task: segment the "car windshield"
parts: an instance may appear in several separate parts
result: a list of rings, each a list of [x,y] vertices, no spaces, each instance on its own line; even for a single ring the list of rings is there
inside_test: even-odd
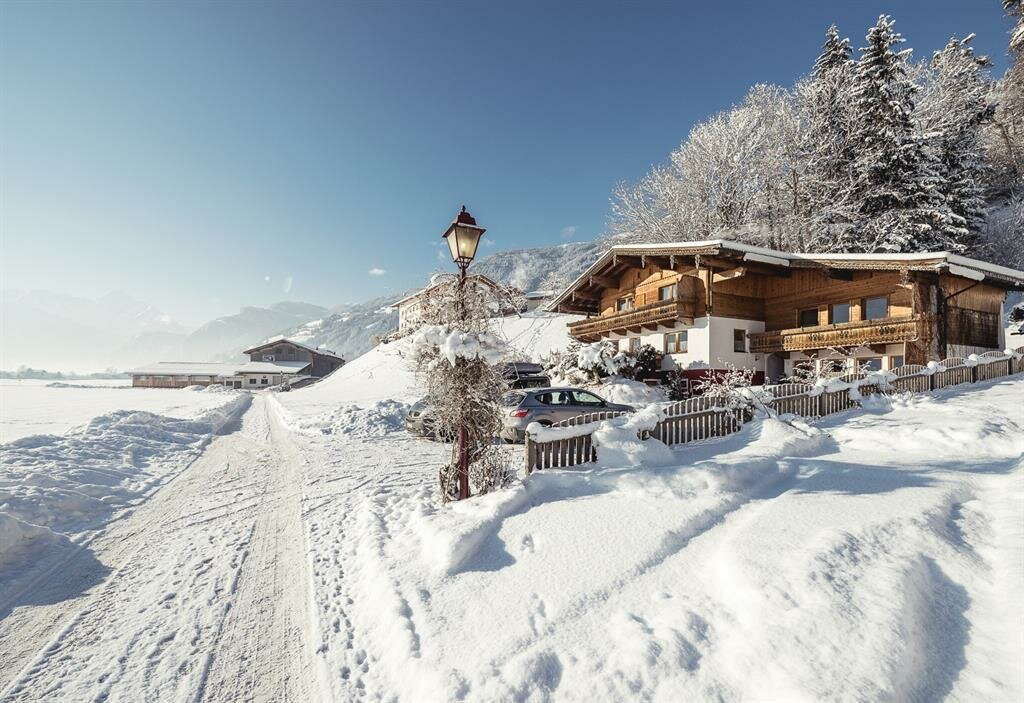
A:
[[[518,406],[522,402],[526,395],[522,393],[507,393],[502,400],[502,406],[509,407]]]

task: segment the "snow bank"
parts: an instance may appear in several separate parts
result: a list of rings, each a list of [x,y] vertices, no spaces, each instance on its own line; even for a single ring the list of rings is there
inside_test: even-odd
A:
[[[227,402],[192,419],[173,418],[142,411],[120,410],[102,415],[64,435],[35,435],[21,438],[0,447],[0,513],[5,519],[8,544],[16,530],[23,531],[18,522],[71,535],[100,526],[114,516],[116,512],[137,502],[193,461],[211,438],[239,415],[251,402],[248,394],[232,393],[224,396]]]
[[[666,466],[674,463],[678,460],[667,445],[654,438],[639,440],[639,433],[643,431],[651,431],[665,415],[659,406],[651,404],[637,412],[601,422],[593,432],[592,439],[597,455],[596,466],[608,468],[645,466],[650,467]]]
[[[65,538],[47,528],[29,524],[0,511],[0,567],[11,567],[13,562],[34,552],[38,552],[52,545],[62,542]]]
[[[667,397],[663,387],[653,387],[643,383],[618,376],[612,376],[597,385],[588,388],[609,402],[630,405],[638,407],[652,403],[667,401]]]
[[[406,403],[388,399],[365,403],[345,403],[330,411],[309,417],[304,417],[291,412],[277,402],[278,396],[272,396],[270,402],[274,403],[279,414],[285,424],[294,431],[306,434],[344,435],[356,438],[380,437],[395,431],[404,431],[405,419],[410,406]]]

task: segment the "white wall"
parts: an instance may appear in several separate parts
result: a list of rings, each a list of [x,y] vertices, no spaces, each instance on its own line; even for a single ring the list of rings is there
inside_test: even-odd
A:
[[[764,322],[758,321],[705,316],[696,318],[692,327],[679,324],[671,328],[665,328],[657,333],[640,335],[640,344],[650,344],[660,351],[664,351],[664,336],[669,331],[686,330],[688,335],[687,352],[668,355],[663,359],[662,368],[666,370],[680,368],[721,368],[724,362],[764,372],[764,355],[733,352],[733,329],[743,329],[745,333],[764,332]],[[618,339],[619,349],[624,351],[629,348],[629,338]]]

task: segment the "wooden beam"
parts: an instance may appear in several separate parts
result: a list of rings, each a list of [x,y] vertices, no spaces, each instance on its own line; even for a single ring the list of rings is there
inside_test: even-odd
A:
[[[714,280],[719,281],[724,281],[746,276],[749,270],[746,266],[741,266],[714,274]]]
[[[640,269],[644,267],[640,257],[617,254],[613,256],[616,265],[625,265],[629,267]]]
[[[591,275],[589,278],[591,285],[596,284],[605,288],[617,288],[619,284],[618,279],[612,277],[596,275]]]

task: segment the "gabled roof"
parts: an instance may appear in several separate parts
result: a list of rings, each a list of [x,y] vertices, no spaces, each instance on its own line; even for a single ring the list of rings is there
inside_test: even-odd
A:
[[[249,349],[243,351],[244,354],[249,354],[270,346],[284,342],[288,343],[314,353],[338,359],[344,362],[343,358],[331,351],[323,348],[315,348],[295,341],[281,335],[277,335]]]
[[[723,239],[694,242],[622,244],[611,247],[545,308],[551,311],[572,300],[573,294],[599,283],[598,279],[612,275],[638,264],[642,267],[650,260],[674,269],[677,257],[681,265],[699,255],[706,265],[717,260],[728,260],[730,265],[741,266],[747,263],[781,272],[799,268],[941,271],[976,280],[986,280],[1001,287],[1024,288],[1024,272],[973,259],[948,252],[824,254],[785,252]]]
[[[443,282],[437,280],[440,275],[436,275],[431,277],[431,282],[425,287],[417,291],[390,305],[389,307],[397,309],[401,305],[413,300],[442,285]],[[498,289],[499,285],[487,276],[480,274],[468,274],[466,279],[474,279],[483,284],[493,289]]]
[[[308,368],[312,362],[294,361],[277,361],[275,362],[247,362],[236,367],[236,373],[256,373],[279,374],[297,374]]]

